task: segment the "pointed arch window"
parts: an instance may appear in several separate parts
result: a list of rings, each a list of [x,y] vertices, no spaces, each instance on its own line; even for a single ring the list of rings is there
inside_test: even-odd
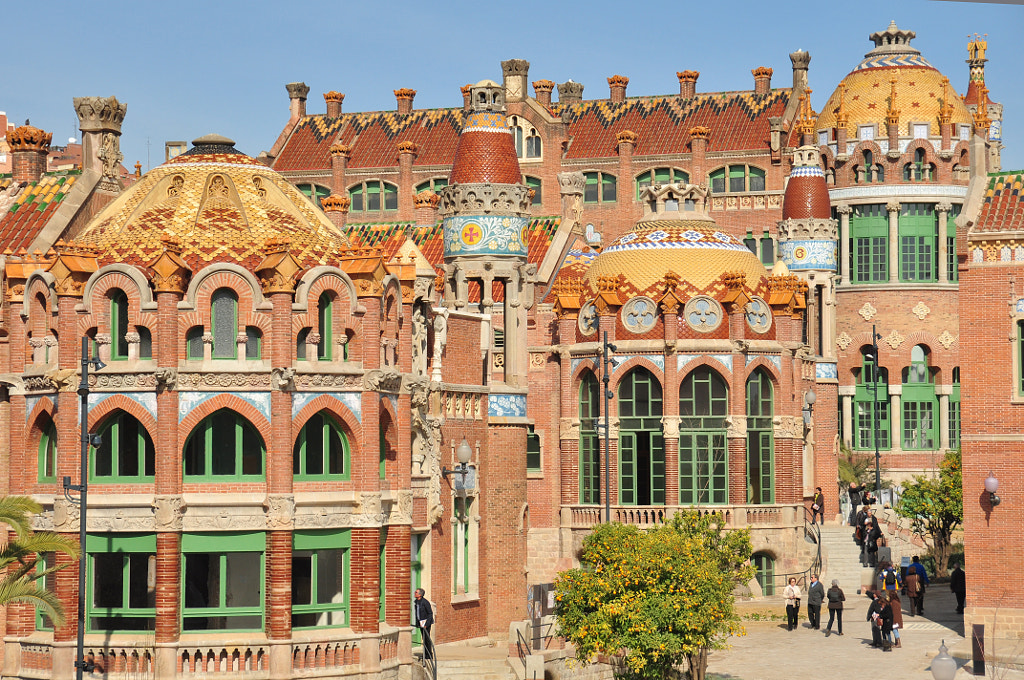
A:
[[[222,481],[232,478],[242,481],[256,481],[264,479],[265,459],[265,444],[258,431],[246,418],[225,407],[212,414],[199,423],[189,436],[183,449],[184,475],[185,482]]]
[[[600,458],[598,424],[600,416],[600,390],[598,380],[592,373],[588,372],[582,378],[579,389],[580,442],[579,447],[579,471],[580,504],[599,504],[601,500],[600,479]]]
[[[56,427],[52,420],[45,416],[45,421],[41,433],[38,452],[38,482],[56,482],[58,439]]]
[[[651,372],[640,366],[630,371],[620,384],[618,393],[619,433],[619,498],[622,505],[663,505],[665,501],[665,472],[664,439],[662,429],[662,385]]]
[[[773,421],[774,407],[773,386],[767,373],[759,367],[748,379],[746,385],[747,435],[747,502],[755,504],[770,504],[775,502],[774,491],[774,458]]]
[[[346,435],[336,421],[326,412],[321,411],[311,417],[301,429],[293,447],[293,474],[296,481],[330,479],[349,479],[349,445]]]
[[[101,442],[98,447],[90,447],[91,459],[90,479],[98,483],[137,483],[152,482],[155,474],[155,448],[150,435],[143,425],[132,415],[124,411],[118,411],[105,420],[98,433]]]
[[[723,504],[728,502],[728,456],[726,418],[728,414],[728,390],[725,380],[715,371],[705,366],[696,369],[685,377],[680,387],[679,482],[679,501],[681,505],[708,504]]]

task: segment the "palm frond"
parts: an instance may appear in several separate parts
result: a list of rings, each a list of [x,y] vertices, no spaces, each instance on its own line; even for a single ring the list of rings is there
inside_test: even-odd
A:
[[[8,604],[12,602],[29,602],[49,616],[56,626],[62,625],[64,621],[64,615],[62,606],[55,593],[45,590],[33,581],[18,580],[8,577],[0,580],[0,604]]]
[[[31,520],[32,516],[41,512],[42,508],[38,503],[29,497],[21,496],[5,496],[0,498],[0,523],[8,525],[21,539],[31,533]]]

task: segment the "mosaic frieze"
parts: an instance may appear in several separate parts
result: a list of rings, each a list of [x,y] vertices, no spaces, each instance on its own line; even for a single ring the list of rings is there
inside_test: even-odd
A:
[[[835,271],[837,267],[837,243],[833,241],[803,240],[795,240],[779,243],[779,254],[790,270],[826,270]]]
[[[497,255],[526,256],[525,235],[528,219],[524,217],[491,215],[479,215],[477,216],[453,216],[445,218],[443,225],[444,233],[444,249],[445,257],[460,255]]]

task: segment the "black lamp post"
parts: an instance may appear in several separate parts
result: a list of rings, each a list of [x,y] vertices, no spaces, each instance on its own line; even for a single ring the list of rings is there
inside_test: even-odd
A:
[[[879,353],[877,341],[881,336],[877,334],[875,325],[872,325],[872,347],[870,361],[872,369],[873,417],[873,434],[875,453],[876,500],[881,499],[880,458],[879,440],[880,436],[880,412],[878,396],[878,381],[880,373],[879,360]]]
[[[608,353],[617,351],[616,346],[608,342],[607,331],[604,331],[602,344],[603,356],[603,370],[604,422],[604,467],[605,487],[604,491],[605,503],[605,523],[610,522],[610,444],[609,411],[610,401],[613,395],[609,387],[610,380],[609,369],[610,358]]]
[[[90,392],[88,381],[89,366],[98,371],[106,366],[97,356],[90,358],[88,350],[89,340],[88,336],[83,336],[81,358],[81,381],[77,391],[80,397],[80,421],[81,443],[80,466],[80,484],[72,485],[70,476],[63,477],[63,493],[68,502],[80,506],[80,536],[81,560],[79,566],[77,648],[75,666],[77,680],[82,680],[84,671],[93,672],[95,664],[84,659],[85,607],[86,601],[86,578],[87,500],[87,488],[89,452],[89,445],[100,447],[102,438],[97,434],[90,434],[88,430],[88,396]],[[71,496],[71,491],[77,491],[79,495],[77,500]]]

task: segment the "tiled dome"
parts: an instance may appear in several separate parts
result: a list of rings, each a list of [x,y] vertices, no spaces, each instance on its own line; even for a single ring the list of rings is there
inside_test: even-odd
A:
[[[103,211],[74,240],[100,249],[100,263],[118,262],[146,266],[163,250],[162,237],[175,236],[183,246],[182,256],[194,271],[214,262],[233,262],[253,270],[264,257],[263,248],[268,238],[288,238],[292,255],[306,268],[331,262],[348,243],[346,237],[297,188],[276,172],[234,149],[232,140],[212,134],[194,141],[192,149],[147,173]]]
[[[944,86],[942,74],[930,64],[910,42],[916,35],[913,31],[899,30],[894,22],[884,31],[873,34],[869,37],[876,45],[835,90],[817,118],[816,130],[826,130],[836,127],[841,97],[850,134],[855,134],[859,125],[878,124],[878,135],[884,138],[892,77],[896,77],[897,108],[900,112],[900,135],[907,135],[907,123],[930,123],[930,136],[940,136],[938,119],[944,96],[951,108],[951,121],[954,125],[971,123],[972,119],[962,100],[951,86]]]
[[[794,167],[790,174],[783,202],[782,215],[783,219],[829,219],[831,215],[830,200],[823,170],[820,165],[820,157],[815,147],[801,147],[795,156]]]
[[[502,89],[494,82],[484,80],[471,88],[473,111],[467,115],[460,133],[450,176],[450,183],[480,183],[521,184],[521,173],[511,131],[507,128]]]

